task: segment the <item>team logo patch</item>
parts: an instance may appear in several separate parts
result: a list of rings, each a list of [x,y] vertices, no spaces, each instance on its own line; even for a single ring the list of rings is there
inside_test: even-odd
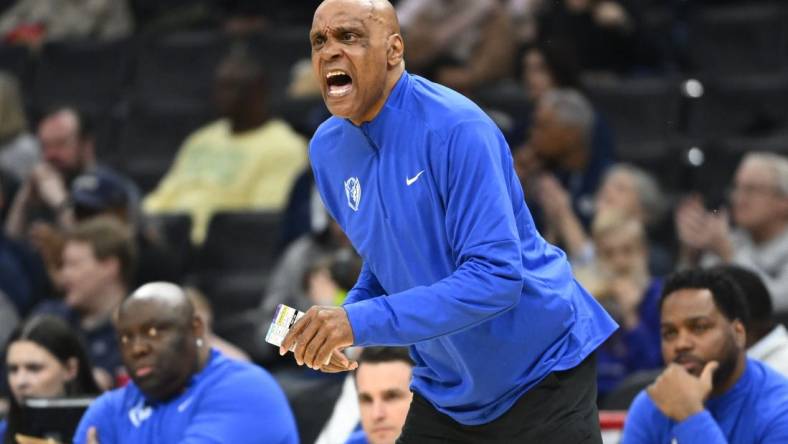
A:
[[[143,401],[140,401],[137,405],[132,408],[128,413],[130,419],[132,423],[135,427],[139,428],[142,422],[146,420],[151,416],[152,412],[152,408],[149,406],[145,406]]]
[[[349,207],[354,211],[358,211],[360,201],[361,197],[361,187],[359,179],[356,177],[351,177],[344,182],[344,186],[345,192],[348,202]]]

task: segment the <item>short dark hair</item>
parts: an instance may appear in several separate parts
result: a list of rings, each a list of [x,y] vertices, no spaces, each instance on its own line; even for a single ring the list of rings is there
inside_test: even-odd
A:
[[[367,347],[363,348],[358,359],[359,366],[363,363],[381,363],[401,361],[413,366],[414,364],[410,356],[407,348],[403,347],[379,346],[372,347]]]
[[[663,288],[659,305],[660,313],[666,298],[674,292],[685,289],[706,289],[711,292],[717,309],[730,321],[739,319],[745,326],[749,326],[749,312],[742,289],[737,284],[731,277],[717,269],[705,269],[697,268],[676,272],[668,277]]]
[[[758,274],[752,270],[744,267],[728,264],[730,265],[721,265],[713,268],[731,277],[742,290],[746,302],[749,310],[750,318],[752,322],[767,322],[772,321],[773,315],[773,306],[770,292]]]

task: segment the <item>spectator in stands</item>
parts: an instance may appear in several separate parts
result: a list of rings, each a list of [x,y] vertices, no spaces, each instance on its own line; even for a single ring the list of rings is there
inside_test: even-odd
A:
[[[409,43],[406,57],[409,71],[422,74],[437,82],[462,92],[469,92],[478,87],[510,76],[513,70],[512,62],[515,52],[515,44],[512,31],[512,24],[505,7],[499,0],[402,0],[397,6],[397,12],[402,30]]]
[[[394,444],[400,434],[406,418],[413,395],[410,389],[413,363],[406,348],[398,347],[369,347],[362,350],[358,360],[359,365],[355,372],[355,377],[362,429],[352,435],[346,444]]]
[[[734,281],[720,271],[695,269],[677,273],[667,280],[660,300],[662,349],[667,367],[652,385],[638,395],[629,411],[622,442],[640,444],[678,442],[683,444],[702,443],[788,443],[788,380],[769,367],[746,356],[746,326],[749,317],[744,296]]]
[[[41,397],[46,398],[69,396],[84,396],[97,395],[101,392],[92,375],[90,362],[85,349],[75,332],[62,320],[49,316],[38,316],[30,319],[16,329],[10,338],[6,353],[6,369],[9,387],[11,391],[10,408],[6,420],[0,423],[0,435],[4,444],[17,443],[15,436],[23,426],[25,413],[22,403],[27,398]]]
[[[67,234],[63,255],[62,279],[65,291],[65,300],[46,301],[36,309],[37,313],[55,314],[69,321],[80,333],[86,342],[91,360],[97,367],[97,378],[103,387],[114,386],[114,379],[122,375],[122,362],[111,317],[126,295],[134,274],[135,250],[129,229],[114,218],[104,217],[93,219],[78,225]]]
[[[361,261],[357,254],[350,249],[340,249],[327,256],[313,262],[305,277],[305,291],[309,300],[309,305],[342,305],[348,292],[354,285],[358,278],[361,267]]]
[[[134,233],[134,241],[137,251],[133,287],[149,282],[163,280],[180,280],[186,258],[178,257],[177,252],[169,246],[161,234],[142,218],[137,217],[139,208],[128,202],[128,196],[122,177],[108,170],[98,170],[82,174],[72,181],[70,192],[70,203],[76,222],[82,222],[99,216],[108,216],[116,218]]]
[[[662,276],[669,273],[673,268],[671,257],[667,250],[658,243],[655,235],[657,226],[665,214],[666,202],[658,183],[649,173],[631,164],[621,163],[612,166],[606,173],[594,200],[594,213],[615,212],[642,225],[647,235],[645,251],[648,255],[648,267],[653,275]],[[595,255],[594,246],[581,221],[573,211],[567,191],[555,180],[547,179],[541,183],[539,200],[550,223],[557,241],[563,245],[572,262],[577,266],[583,266],[593,262]]]
[[[676,224],[682,248],[682,262],[686,265],[710,265],[718,263],[734,263],[757,271],[769,289],[772,296],[775,312],[788,313],[788,157],[776,154],[751,152],[746,155],[737,169],[730,197],[733,220],[736,229],[730,230],[727,210],[707,211],[698,197],[688,198],[676,210]]]
[[[132,17],[126,0],[18,0],[15,4],[0,16],[0,36],[4,43],[23,44],[36,47],[45,42],[78,39],[110,40],[126,36],[132,33]]]
[[[184,287],[184,291],[187,296],[194,307],[196,315],[200,317],[204,325],[206,339],[209,346],[218,350],[225,356],[232,359],[248,362],[250,358],[245,352],[233,344],[218,336],[213,331],[213,310],[210,302],[200,290],[194,287]]]
[[[661,367],[662,359],[660,351],[658,302],[663,279],[652,277],[648,269],[648,243],[642,223],[626,214],[612,210],[606,210],[597,214],[592,225],[594,259],[586,263],[572,262],[578,280],[600,301],[621,327],[606,342],[597,352],[597,375],[599,396],[603,397],[616,388],[620,382],[633,373]]]
[[[3,314],[7,316],[12,313],[24,316],[40,300],[50,295],[51,291],[51,285],[43,261],[33,248],[23,240],[12,239],[5,235],[4,231],[0,229],[0,293],[4,305]],[[0,211],[4,208],[3,192],[5,184],[3,180],[0,180]],[[13,325],[4,324],[6,328],[13,328]],[[12,316],[6,320],[12,320],[16,316]],[[11,302],[10,306],[4,302]]]
[[[144,444],[186,442],[259,443],[298,443],[298,437],[294,419],[284,394],[273,378],[263,369],[250,364],[228,359],[207,344],[204,324],[182,289],[170,283],[151,283],[138,288],[120,307],[116,321],[124,362],[133,382],[125,387],[105,394],[92,404],[82,419],[73,441],[78,444],[89,443]]]
[[[16,238],[29,237],[46,261],[50,268],[56,268],[56,259],[59,255],[61,242],[59,230],[71,228],[75,219],[69,203],[69,188],[73,179],[84,172],[108,170],[106,166],[100,165],[97,161],[94,149],[94,141],[90,120],[72,108],[60,108],[44,116],[38,127],[38,138],[41,144],[43,156],[42,161],[35,165],[29,178],[23,184],[16,196],[6,220],[6,229],[9,236]],[[131,181],[124,179],[130,207],[137,206],[140,193]]]
[[[538,102],[545,93],[557,89],[582,89],[580,78],[580,69],[574,52],[560,41],[533,44],[525,49],[521,58],[521,84],[528,96],[534,103]]]
[[[40,155],[40,150],[38,142],[28,131],[27,120],[20,94],[18,82],[12,75],[0,71],[0,170],[10,175],[20,181],[24,181],[28,176],[39,159]]]
[[[574,49],[582,71],[602,71],[628,74],[643,68],[654,69],[660,66],[660,57],[653,44],[641,29],[638,17],[619,0],[563,0],[544,3],[544,7],[538,21],[538,40],[542,42],[563,41]]]
[[[605,172],[613,162],[613,147],[605,144],[593,145],[594,112],[588,100],[578,91],[569,89],[556,89],[544,94],[537,105],[530,138],[515,154],[518,172],[527,195],[535,197],[535,201],[529,201],[529,207],[545,228],[554,227],[556,214],[550,214],[551,192],[558,183],[568,191],[572,208],[584,225],[588,224],[593,213],[593,198]],[[553,239],[554,234],[546,232],[546,237]]]
[[[280,211],[284,206],[292,184],[297,176],[306,167],[306,142],[283,121],[269,116],[265,94],[266,83],[263,68],[244,48],[235,47],[219,66],[216,76],[216,104],[223,118],[196,131],[185,141],[170,170],[151,194],[144,200],[144,209],[151,213],[180,211],[191,213],[193,220],[192,240],[199,245],[204,240],[211,217],[216,211],[250,209]]]
[[[749,269],[734,265],[723,265],[716,268],[730,277],[741,287],[746,299],[750,314],[750,322],[747,326],[747,353],[749,357],[762,361],[784,375],[788,378],[788,331],[784,325],[778,324],[774,318],[770,293],[757,273]]]

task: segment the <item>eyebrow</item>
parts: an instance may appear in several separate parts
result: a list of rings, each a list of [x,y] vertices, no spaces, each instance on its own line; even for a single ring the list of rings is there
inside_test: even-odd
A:
[[[352,19],[338,25],[331,27],[332,31],[334,34],[351,31],[354,32],[360,31],[365,32],[367,28],[363,21],[358,19]],[[323,35],[326,26],[322,26],[310,32],[310,39],[318,35]]]
[[[677,324],[684,324],[689,323],[696,322],[702,320],[707,320],[711,321],[712,317],[708,315],[698,315],[700,316],[696,316],[689,318],[683,319],[679,322]],[[670,327],[676,325],[676,324],[672,323],[666,323],[664,322],[659,325],[662,327]]]

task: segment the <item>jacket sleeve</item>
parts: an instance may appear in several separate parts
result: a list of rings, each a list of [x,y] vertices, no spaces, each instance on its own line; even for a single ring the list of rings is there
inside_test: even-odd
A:
[[[508,186],[513,180],[512,160],[505,142],[491,123],[479,120],[459,123],[445,142],[439,155],[441,167],[436,176],[445,206],[445,229],[455,261],[455,272],[431,285],[415,287],[399,293],[349,303],[345,305],[357,345],[383,344],[390,345],[408,345],[461,331],[477,325],[510,309],[518,303],[523,286],[521,248]]]
[[[676,424],[673,428],[673,434],[679,443],[694,444],[727,444],[728,441],[709,411],[704,410],[695,414]]]
[[[366,262],[362,264],[362,266],[358,280],[354,286],[348,293],[343,305],[351,304],[360,301],[369,299],[378,296],[384,295],[385,291],[371,270]]]

